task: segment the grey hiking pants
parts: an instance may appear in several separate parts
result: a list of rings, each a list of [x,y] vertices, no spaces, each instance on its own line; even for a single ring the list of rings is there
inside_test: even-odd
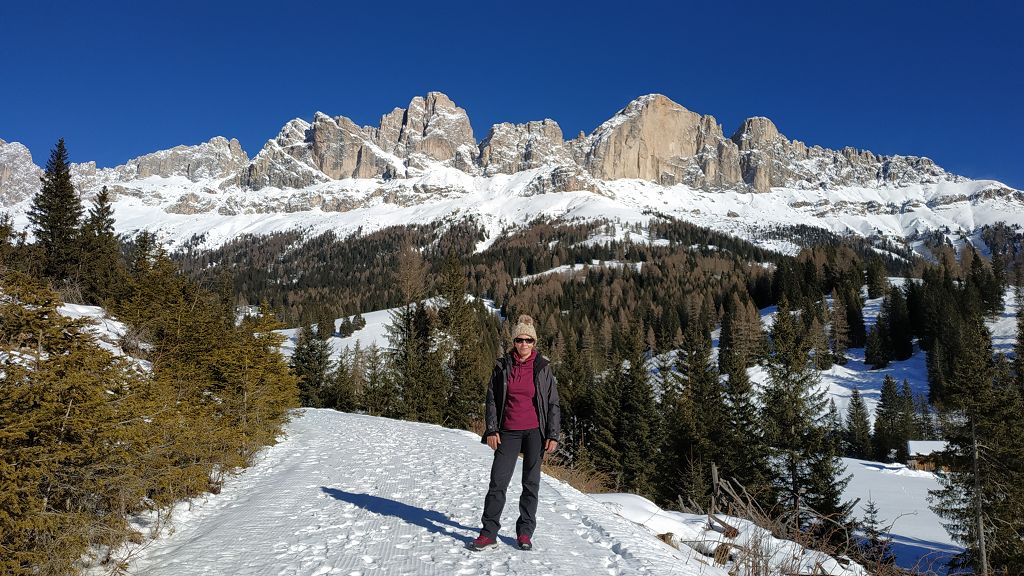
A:
[[[536,513],[538,505],[538,493],[543,452],[543,438],[539,429],[517,431],[500,431],[501,442],[495,452],[490,474],[489,488],[485,500],[482,522],[482,535],[496,539],[500,528],[500,519],[506,500],[506,491],[514,471],[518,455],[523,453],[522,492],[519,502],[519,517],[516,523],[516,533],[532,536],[536,526]]]

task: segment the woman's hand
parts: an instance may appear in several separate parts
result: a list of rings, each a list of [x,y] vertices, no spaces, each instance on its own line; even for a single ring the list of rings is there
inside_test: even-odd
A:
[[[493,450],[496,450],[498,446],[501,442],[499,433],[494,433],[486,438],[487,445]]]
[[[545,442],[545,450],[550,453],[556,450],[558,446],[558,441],[551,439],[547,439]]]

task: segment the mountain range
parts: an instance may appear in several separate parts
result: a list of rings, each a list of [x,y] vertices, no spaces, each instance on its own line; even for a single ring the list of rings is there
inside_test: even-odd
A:
[[[244,232],[260,233],[296,228],[345,232],[472,216],[485,226],[489,238],[539,218],[613,218],[640,223],[654,213],[670,215],[751,239],[775,225],[806,224],[845,234],[884,236],[913,244],[923,234],[937,231],[958,242],[995,221],[1024,224],[1024,193],[996,181],[970,179],[949,173],[926,157],[881,155],[848,147],[837,151],[786,138],[769,118],[749,117],[728,137],[713,116],[697,114],[659,94],[638,97],[590,133],[566,140],[558,123],[551,119],[494,125],[482,140],[476,141],[467,113],[443,93],[432,92],[382,116],[377,126],[359,126],[347,117],[315,112],[312,121],[293,119],[250,160],[237,140],[217,137],[201,144],[153,152],[112,168],[97,168],[95,162],[72,164],[73,180],[85,200],[105,186],[112,192],[119,231],[154,230],[173,246],[197,237],[200,244],[212,247]],[[21,223],[42,172],[23,145],[0,140],[0,206]]]

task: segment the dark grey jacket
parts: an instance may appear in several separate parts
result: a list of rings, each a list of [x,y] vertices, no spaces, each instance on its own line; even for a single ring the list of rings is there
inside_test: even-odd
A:
[[[545,439],[560,440],[560,406],[556,380],[547,358],[537,354],[533,368],[535,390],[534,405],[538,415],[539,427]],[[481,441],[486,443],[486,437],[500,431],[503,421],[510,367],[513,360],[510,354],[506,354],[497,360],[487,387],[485,418],[486,429]]]

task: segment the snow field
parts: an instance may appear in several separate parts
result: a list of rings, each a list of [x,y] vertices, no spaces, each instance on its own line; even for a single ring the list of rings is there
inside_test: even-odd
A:
[[[222,492],[175,513],[167,536],[147,543],[134,553],[129,574],[180,576],[214,574],[253,575],[512,575],[640,574],[663,575],[723,575],[722,570],[706,565],[698,553],[685,554],[659,541],[637,525],[608,511],[601,503],[548,476],[543,476],[534,551],[524,552],[514,546],[514,523],[518,514],[519,472],[510,484],[498,548],[473,553],[465,547],[477,535],[492,453],[470,433],[428,425],[322,410],[298,410],[282,442],[266,450],[253,467],[226,482]]]

